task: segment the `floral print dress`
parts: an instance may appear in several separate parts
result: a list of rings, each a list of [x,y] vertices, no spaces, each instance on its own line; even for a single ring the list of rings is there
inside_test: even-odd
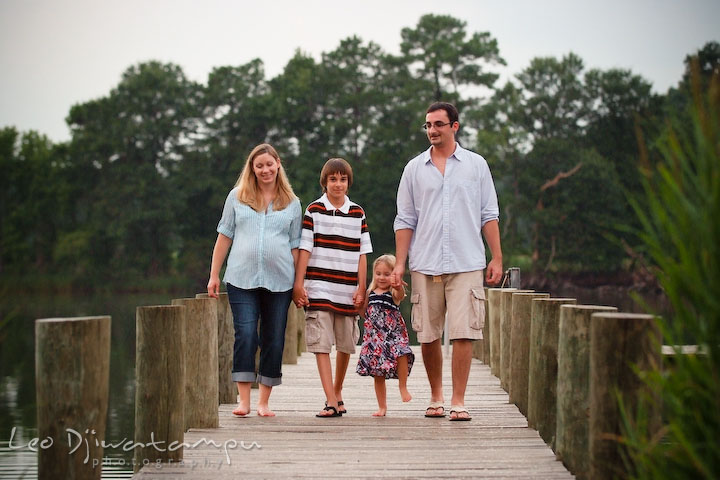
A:
[[[409,345],[409,338],[404,320],[398,307],[394,302],[390,292],[379,293],[371,292],[369,296],[368,304],[365,314],[363,341],[356,370],[357,373],[363,376],[377,376],[389,379],[398,378],[397,367],[397,358],[404,355],[408,355],[408,374],[410,373],[414,360],[414,355]]]

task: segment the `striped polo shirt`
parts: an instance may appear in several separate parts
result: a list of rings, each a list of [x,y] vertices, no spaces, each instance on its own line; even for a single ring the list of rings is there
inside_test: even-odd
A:
[[[336,209],[325,195],[308,205],[303,219],[301,239],[299,248],[311,252],[304,283],[310,304],[308,309],[330,311],[345,315],[352,315],[358,313],[351,300],[358,286],[358,268],[360,255],[373,252],[364,210],[346,196],[342,208]]]

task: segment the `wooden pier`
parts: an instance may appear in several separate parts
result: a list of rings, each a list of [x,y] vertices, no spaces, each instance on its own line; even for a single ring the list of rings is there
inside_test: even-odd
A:
[[[313,354],[303,353],[296,365],[283,365],[283,384],[272,391],[271,406],[277,415],[273,418],[259,418],[254,411],[246,418],[234,418],[230,412],[236,405],[224,404],[219,406],[219,429],[190,429],[185,435],[184,459],[182,464],[145,465],[133,478],[142,480],[252,478],[507,478],[562,479],[573,477],[513,404],[488,366],[474,358],[466,395],[466,404],[473,418],[471,422],[449,422],[451,385],[449,357],[444,361],[444,383],[447,418],[424,418],[424,412],[429,403],[429,388],[419,348],[415,346],[416,361],[407,385],[414,399],[405,405],[400,401],[396,380],[387,381],[388,411],[384,419],[370,416],[377,408],[372,378],[359,376],[354,371],[358,356],[351,357],[343,395],[348,413],[340,418],[316,418],[315,414],[322,408],[324,399]],[[253,409],[257,400],[257,390],[252,391]]]

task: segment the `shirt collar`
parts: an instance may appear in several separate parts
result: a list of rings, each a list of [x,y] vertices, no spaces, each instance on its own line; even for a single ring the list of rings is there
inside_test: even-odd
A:
[[[330,211],[334,210],[338,210],[345,214],[349,213],[350,206],[350,202],[348,196],[344,196],[344,204],[338,209],[332,204],[328,198],[326,193],[324,193],[320,200],[324,205],[326,209]]]
[[[463,148],[457,142],[455,143],[456,147],[452,155],[448,158],[454,158],[461,161],[467,151]],[[431,146],[423,153],[424,157],[424,163],[430,162],[432,158],[431,155],[431,151],[433,147]]]

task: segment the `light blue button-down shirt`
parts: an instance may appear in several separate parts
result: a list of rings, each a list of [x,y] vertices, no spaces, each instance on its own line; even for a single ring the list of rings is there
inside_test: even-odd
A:
[[[301,232],[302,212],[300,203],[297,198],[281,211],[274,211],[272,202],[268,207],[267,212],[257,212],[247,205],[238,201],[236,187],[227,196],[217,231],[233,240],[223,281],[236,287],[245,289],[262,288],[275,292],[280,292],[292,289],[295,275],[294,263],[291,250],[299,247]]]
[[[444,176],[432,162],[429,148],[406,164],[398,189],[397,198],[397,213],[394,223],[394,230],[407,229],[414,230],[409,251],[409,269],[428,275],[437,275],[472,271],[484,269],[486,265],[485,250],[481,234],[482,226],[489,221],[499,219],[497,196],[492,177],[487,163],[483,157],[456,144],[456,151],[447,159]]]

